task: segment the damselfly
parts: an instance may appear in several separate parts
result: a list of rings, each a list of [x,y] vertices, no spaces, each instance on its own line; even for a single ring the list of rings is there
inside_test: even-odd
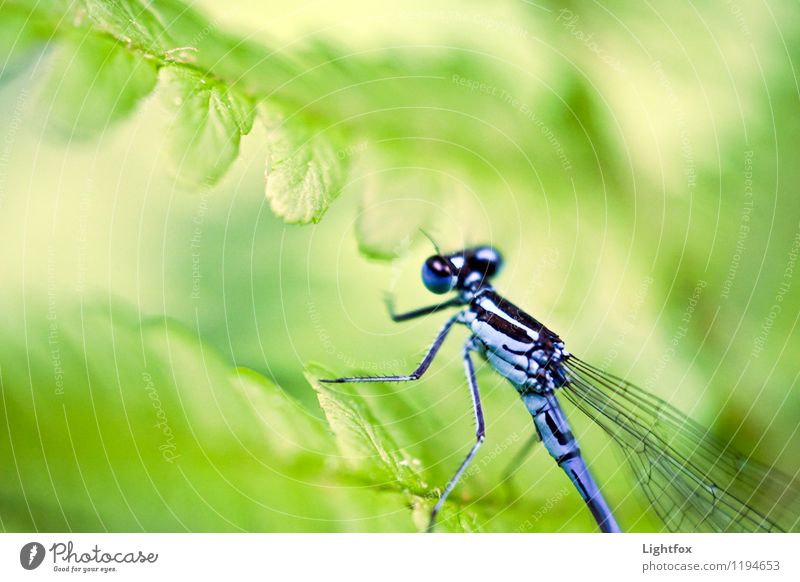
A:
[[[669,531],[728,532],[784,531],[798,528],[800,510],[796,483],[786,475],[736,453],[670,404],[633,385],[592,366],[569,353],[560,337],[541,323],[497,294],[490,282],[503,265],[499,251],[486,245],[445,255],[438,252],[424,262],[421,279],[428,290],[436,294],[457,293],[448,301],[401,314],[390,313],[395,321],[406,321],[452,307],[463,307],[444,324],[419,366],[411,374],[375,377],[345,377],[325,382],[400,382],[417,380],[426,372],[454,324],[463,324],[472,331],[463,348],[463,359],[477,427],[475,443],[443,491],[431,513],[428,531],[434,528],[437,514],[485,440],[485,422],[471,354],[479,354],[515,387],[532,416],[539,439],[572,482],[603,532],[621,532],[613,513],[588,468],[556,395],[563,396],[596,423],[620,446],[644,494]]]

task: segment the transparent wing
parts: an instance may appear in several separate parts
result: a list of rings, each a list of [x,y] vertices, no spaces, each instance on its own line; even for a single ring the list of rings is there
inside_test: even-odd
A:
[[[621,446],[640,486],[668,530],[692,532],[737,532],[796,531],[800,526],[800,489],[796,480],[739,454],[715,438],[704,428],[667,403],[635,386],[571,356],[565,363],[571,382],[558,391],[601,427]]]

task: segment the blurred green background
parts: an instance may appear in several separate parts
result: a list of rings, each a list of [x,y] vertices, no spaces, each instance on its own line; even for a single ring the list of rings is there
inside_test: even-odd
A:
[[[431,303],[417,275],[430,246],[418,230],[423,227],[448,250],[483,241],[501,248],[508,262],[498,289],[565,337],[569,350],[669,400],[745,452],[793,474],[800,468],[798,362],[800,211],[799,19],[795,2],[678,3],[665,7],[625,3],[407,2],[391,7],[372,2],[204,2],[193,4],[211,26],[264,47],[264,58],[296,58],[309,72],[282,82],[275,98],[330,126],[341,125],[346,138],[334,155],[350,165],[342,193],[317,225],[288,225],[274,215],[264,195],[264,161],[270,144],[260,123],[243,139],[238,159],[217,186],[189,189],[177,179],[166,152],[171,114],[154,91],[130,114],[85,138],[60,123],[65,87],[47,82],[64,64],[57,49],[43,44],[6,66],[0,81],[0,299],[0,425],[0,529],[11,531],[414,531],[423,526],[436,495],[472,444],[473,421],[456,338],[449,340],[424,382],[321,393],[306,376],[411,371],[435,334],[440,317],[393,325],[384,312],[382,293],[394,293],[400,310]],[[534,429],[513,388],[481,364],[479,372],[489,433],[483,451],[443,514],[444,531],[595,531],[588,511],[544,450],[538,450],[504,483],[503,471]],[[621,455],[577,410],[566,408],[582,446],[624,529],[652,530],[661,528],[635,494]],[[270,79],[255,66],[241,73],[245,83]]]

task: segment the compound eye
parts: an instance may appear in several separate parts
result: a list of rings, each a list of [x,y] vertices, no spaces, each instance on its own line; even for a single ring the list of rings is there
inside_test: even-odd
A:
[[[483,270],[487,278],[492,277],[498,273],[503,265],[503,259],[499,252],[495,248],[488,246],[478,247],[474,252],[474,260],[483,266]]]
[[[457,282],[457,278],[454,274],[450,264],[447,260],[440,256],[436,255],[427,259],[422,268],[422,279],[425,286],[429,291],[438,294],[443,294],[455,288]]]

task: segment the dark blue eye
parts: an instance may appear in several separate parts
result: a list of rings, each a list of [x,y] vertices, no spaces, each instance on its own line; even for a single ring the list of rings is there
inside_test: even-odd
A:
[[[456,286],[457,279],[452,270],[451,266],[447,260],[440,256],[431,256],[424,264],[422,270],[422,279],[425,286],[429,291],[438,294],[442,294],[452,290]]]

